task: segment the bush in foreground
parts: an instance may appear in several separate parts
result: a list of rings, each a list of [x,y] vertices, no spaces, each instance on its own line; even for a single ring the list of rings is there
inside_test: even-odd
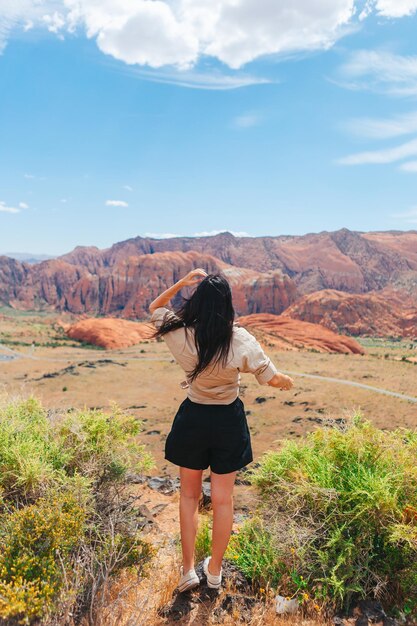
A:
[[[100,410],[69,411],[50,415],[34,397],[5,403],[0,408],[0,620],[12,624],[30,624],[35,621],[64,624],[90,606],[105,582],[122,567],[133,565],[144,567],[153,550],[141,539],[139,519],[123,482],[128,470],[141,472],[153,466],[154,461],[137,439],[143,423],[114,406],[110,414]]]
[[[303,441],[285,441],[280,451],[269,451],[264,454],[258,468],[251,470],[251,482],[258,488],[259,506],[255,516],[244,524],[239,534],[232,537],[227,553],[259,587],[274,586],[281,595],[296,597],[319,610],[347,609],[359,597],[376,597],[389,608],[413,615],[417,613],[417,432],[401,428],[393,431],[380,430],[357,414],[345,426],[332,428],[322,427],[309,434]]]

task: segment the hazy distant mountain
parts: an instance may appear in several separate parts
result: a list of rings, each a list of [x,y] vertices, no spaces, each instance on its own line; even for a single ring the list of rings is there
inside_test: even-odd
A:
[[[55,258],[55,256],[51,255],[30,253],[8,252],[4,252],[6,253],[0,254],[0,256],[6,256],[15,259],[19,261],[28,263],[33,264],[48,260]]]

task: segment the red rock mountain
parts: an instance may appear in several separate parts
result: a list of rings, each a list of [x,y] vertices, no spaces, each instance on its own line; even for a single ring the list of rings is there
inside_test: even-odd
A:
[[[265,346],[273,344],[283,350],[291,350],[312,349],[323,352],[354,354],[363,354],[364,350],[354,339],[339,335],[328,329],[318,325],[270,314],[253,314],[236,318],[238,323],[257,336]],[[67,335],[72,338],[109,349],[120,349],[134,345],[151,338],[154,328],[151,323],[141,323],[119,319],[109,318],[90,318],[76,323],[66,328]]]
[[[78,322],[65,328],[67,335],[71,338],[108,349],[117,349],[126,348],[139,343],[144,340],[150,339],[153,329],[149,323],[140,323],[126,320],[110,318],[89,318]]]
[[[384,290],[380,292],[371,292],[367,294],[348,294],[333,290],[323,290],[304,296],[284,311],[283,315],[290,318],[322,325],[336,332],[342,332],[354,335],[409,337],[417,340],[417,309],[394,293]]]
[[[272,269],[281,269],[283,273],[293,278],[301,294],[328,288],[355,293],[363,293],[397,283],[405,275],[417,286],[417,231],[361,233],[342,229],[335,232],[325,232],[295,236],[236,237],[228,231],[214,236],[196,237],[177,237],[165,239],[154,239],[138,237],[118,243],[105,250],[79,247],[61,258],[73,264],[88,267],[89,271],[96,273],[100,267],[111,267],[127,257],[166,251],[195,251],[213,256],[231,265],[263,272]]]
[[[3,269],[4,281],[9,281],[10,287],[0,288],[5,303],[18,309],[31,310],[50,308],[80,314],[118,316],[133,319],[148,317],[148,305],[158,294],[193,268],[202,267],[211,272],[223,271],[228,279],[232,289],[236,313],[250,313],[262,310],[280,312],[289,306],[297,298],[297,291],[293,280],[278,269],[262,272],[231,266],[210,255],[190,251],[186,252],[165,252],[118,258],[112,266],[96,264],[94,268],[87,263],[72,264],[63,257],[30,266],[3,257],[4,261],[0,265]]]
[[[320,352],[354,354],[364,354],[366,350],[353,338],[338,334],[322,326],[289,318],[284,315],[262,314],[255,314],[238,318],[239,323],[265,342],[271,343],[283,350],[302,349],[312,349]]]
[[[93,247],[79,247],[68,254],[33,265],[22,263],[6,257],[0,257],[0,303],[20,309],[52,309],[82,314],[144,319],[148,317],[148,304],[163,290],[194,267],[202,267],[211,272],[222,270],[229,276],[237,315],[268,313],[279,314],[299,299],[299,308],[293,308],[288,314],[310,322],[311,304],[299,298],[320,291],[328,304],[328,290],[353,294],[369,294],[376,297],[383,290],[399,294],[399,318],[406,318],[404,322],[387,321],[381,313],[382,301],[360,300],[362,324],[354,320],[347,304],[340,308],[338,316],[325,309],[320,321],[324,325],[349,332],[378,333],[398,326],[403,333],[408,333],[408,324],[415,328],[414,316],[417,306],[417,231],[360,233],[343,229],[335,232],[324,232],[299,236],[236,237],[228,232],[206,237],[181,237],[158,239],[138,237],[118,243],[104,250]],[[315,295],[315,312],[321,296]],[[385,319],[385,323],[379,325],[378,319]]]

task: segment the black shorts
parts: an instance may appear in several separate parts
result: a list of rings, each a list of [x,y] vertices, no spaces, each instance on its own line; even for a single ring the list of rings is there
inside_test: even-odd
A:
[[[165,459],[177,465],[191,469],[206,469],[210,465],[212,471],[221,474],[232,472],[241,468],[253,461],[250,433],[242,400],[238,397],[231,404],[208,404],[196,403],[187,398],[180,404],[165,442]]]

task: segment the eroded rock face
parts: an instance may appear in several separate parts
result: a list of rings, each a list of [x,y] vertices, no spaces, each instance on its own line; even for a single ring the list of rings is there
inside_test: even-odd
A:
[[[195,251],[205,255],[211,255],[228,264],[261,272],[278,269],[295,280],[301,294],[328,288],[355,293],[361,293],[382,288],[389,284],[401,283],[403,274],[413,274],[417,281],[417,231],[374,233],[360,233],[344,229],[334,232],[311,233],[303,236],[235,237],[231,232],[224,232],[214,236],[200,237],[179,237],[164,239],[156,239],[137,237],[116,244],[98,253],[96,248],[77,248],[63,258],[69,262],[77,264],[81,261],[91,267],[101,264],[111,268],[127,257],[170,251]]]
[[[133,319],[142,319],[148,317],[148,306],[154,298],[193,268],[202,267],[209,272],[223,271],[230,282],[237,314],[262,310],[280,312],[296,300],[297,292],[294,282],[278,270],[263,272],[231,266],[210,255],[194,252],[167,252],[118,258],[111,266],[98,263],[95,251],[90,259],[84,250],[77,253],[77,259],[83,258],[86,265],[79,265],[60,258],[30,266],[4,257],[0,259],[0,275],[2,282],[0,297],[3,303],[25,310],[53,309],[80,314],[117,316]],[[189,288],[182,293],[190,295]]]
[[[348,294],[333,290],[323,290],[305,296],[300,299],[284,312],[285,317],[320,324],[336,332],[344,332],[351,335],[376,336],[389,336],[417,338],[417,307],[412,308],[412,302],[391,291],[373,292],[366,294]]]
[[[5,304],[9,304],[16,296],[20,289],[21,285],[25,283],[27,276],[30,272],[30,266],[26,264],[5,256],[0,256],[0,303]]]
[[[77,314],[100,315],[138,319],[146,319],[150,302],[161,292],[191,269],[202,266],[208,272],[224,271],[231,283],[236,313],[242,315],[262,312],[279,314],[303,295],[330,290],[354,294],[363,294],[390,289],[399,291],[401,300],[411,298],[417,308],[417,232],[361,233],[342,229],[335,232],[324,232],[302,236],[254,237],[236,237],[228,232],[206,237],[179,237],[166,239],[136,238],[121,242],[103,250],[93,247],[78,247],[68,254],[33,266],[0,256],[0,302],[19,309],[68,311]],[[350,318],[348,305],[338,319],[328,315],[323,303],[321,310],[329,328],[362,333],[378,321],[370,318],[362,326]],[[415,327],[415,312],[401,304],[404,329]],[[312,321],[301,307],[292,316]],[[371,316],[373,308],[380,315],[377,303],[370,301],[368,311]],[[395,328],[396,323],[387,321],[384,328]],[[404,330],[405,336],[412,336],[412,331]],[[179,295],[172,304],[180,304]]]
[[[134,322],[120,319],[108,318],[93,318],[80,321],[66,328],[66,334],[71,338],[108,349],[126,348],[139,343],[144,340],[149,339],[153,330],[150,324]]]
[[[321,352],[328,352],[351,354],[364,354],[363,348],[352,338],[337,334],[323,326],[292,319],[288,317],[271,314],[253,314],[245,316],[237,317],[236,321],[258,337],[264,342],[286,350],[314,349]],[[112,318],[92,318],[82,320],[70,326],[65,328],[67,335],[74,339],[109,349],[125,348],[152,338],[154,327],[150,322],[144,323]]]
[[[322,353],[365,354],[363,347],[353,338],[338,334],[320,325],[293,319],[284,315],[262,314],[255,314],[237,318],[238,323],[267,343],[272,344],[284,350],[313,349]]]

